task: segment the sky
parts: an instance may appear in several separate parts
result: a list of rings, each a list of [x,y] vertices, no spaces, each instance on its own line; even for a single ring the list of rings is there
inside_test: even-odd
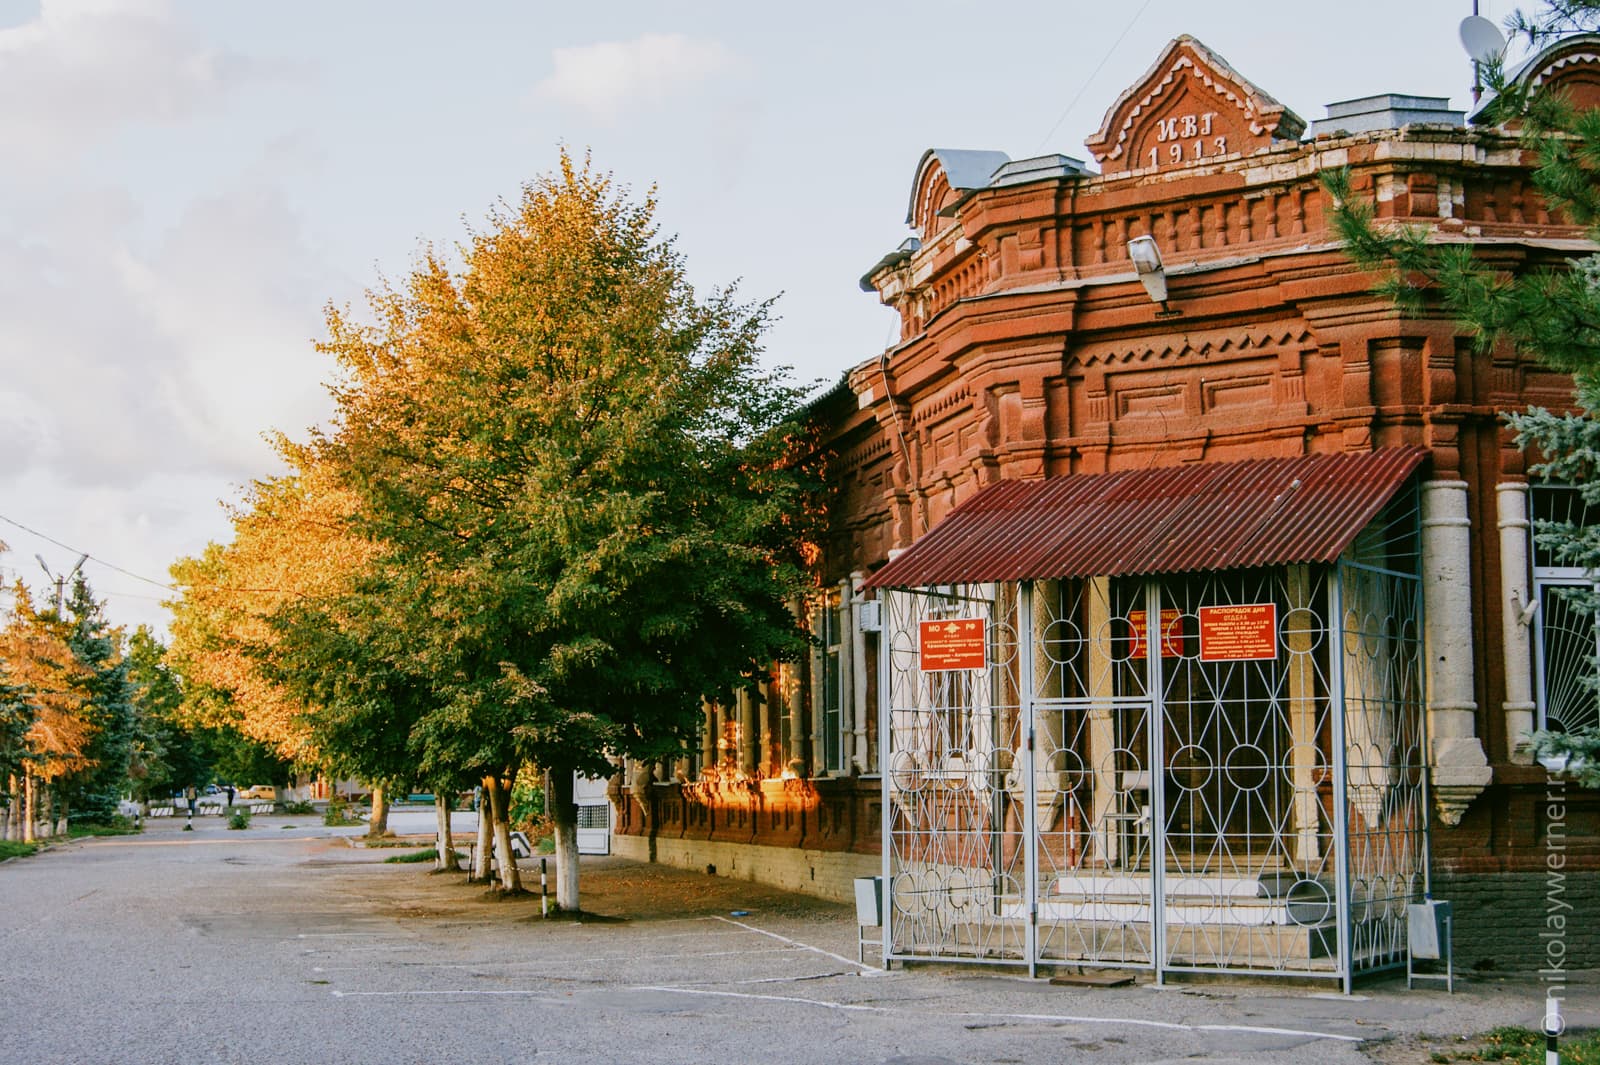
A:
[[[1171,38],[1188,32],[1309,123],[1331,102],[1384,92],[1445,96],[1464,109],[1472,76],[1457,35],[1472,0],[1345,0],[1337,5],[1251,0],[812,2],[791,5],[703,0],[561,4],[523,0],[254,0],[0,0],[0,542],[0,572],[40,590],[79,559],[113,623],[165,630],[168,566],[230,536],[227,507],[250,481],[280,472],[265,436],[276,430],[297,438],[329,416],[328,359],[315,351],[326,306],[361,308],[365,289],[406,273],[425,244],[450,250],[502,200],[515,201],[524,183],[553,169],[564,145],[641,194],[655,187],[663,231],[674,235],[697,288],[737,284],[745,298],[779,297],[766,361],[791,367],[798,381],[832,380],[889,344],[894,316],[858,287],[859,276],[909,234],[903,222],[915,164],[929,147],[1077,156],[1119,93],[1140,79]],[[1513,7],[1480,0],[1480,11],[1499,22]]]

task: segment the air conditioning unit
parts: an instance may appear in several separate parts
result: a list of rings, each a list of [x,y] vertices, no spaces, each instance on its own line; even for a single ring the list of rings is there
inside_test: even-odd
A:
[[[882,604],[880,600],[867,600],[856,604],[857,620],[858,631],[878,633],[882,631]]]

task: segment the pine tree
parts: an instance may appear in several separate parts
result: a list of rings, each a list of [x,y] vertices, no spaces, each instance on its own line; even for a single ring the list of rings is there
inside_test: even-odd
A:
[[[1353,195],[1346,175],[1334,174],[1324,182],[1339,207],[1334,220],[1353,257],[1362,264],[1390,271],[1379,290],[1405,311],[1417,311],[1427,300],[1438,299],[1485,351],[1504,341],[1573,376],[1576,406],[1571,412],[1536,408],[1505,415],[1519,445],[1536,457],[1529,473],[1555,483],[1575,486],[1588,507],[1600,508],[1600,253],[1577,257],[1564,266],[1508,276],[1478,262],[1469,246],[1433,243],[1425,231],[1382,229],[1375,225],[1371,204]],[[1496,62],[1485,73],[1492,95],[1488,118],[1520,125],[1524,142],[1538,157],[1532,180],[1551,210],[1589,228],[1589,237],[1600,243],[1600,110],[1579,110],[1559,92],[1545,92],[1511,80]],[[1600,0],[1548,0],[1538,11],[1514,13],[1508,25],[1535,47],[1567,34],[1600,28]],[[1560,565],[1581,567],[1600,578],[1600,526],[1541,520],[1535,524],[1535,541]],[[1600,787],[1600,728],[1586,727],[1567,732],[1541,731],[1532,736],[1535,754],[1568,756],[1575,776],[1589,786]],[[1589,592],[1574,592],[1574,606],[1600,621],[1600,598]]]

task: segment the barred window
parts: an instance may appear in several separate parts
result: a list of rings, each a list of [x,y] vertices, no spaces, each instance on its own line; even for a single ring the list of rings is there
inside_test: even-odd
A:
[[[1556,548],[1540,542],[1551,523],[1582,529],[1600,525],[1600,508],[1586,504],[1577,488],[1569,486],[1535,485],[1531,492],[1534,527],[1534,594],[1538,603],[1535,631],[1540,727],[1570,731],[1579,728],[1600,726],[1600,695],[1596,695],[1597,658],[1600,654],[1600,630],[1597,626],[1594,598],[1600,587],[1595,574],[1573,565]]]

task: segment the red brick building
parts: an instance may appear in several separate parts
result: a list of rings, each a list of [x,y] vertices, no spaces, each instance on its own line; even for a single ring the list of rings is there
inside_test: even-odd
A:
[[[1501,412],[1571,403],[1571,381],[1505,347],[1481,354],[1445,315],[1401,316],[1340,250],[1319,176],[1342,167],[1384,221],[1417,226],[1510,272],[1540,269],[1595,250],[1579,227],[1551,215],[1530,183],[1531,159],[1509,131],[1471,124],[1440,99],[1388,95],[1335,105],[1311,127],[1193,38],[1179,37],[1114,105],[1086,143],[1099,169],[1062,154],[1015,160],[995,151],[929,150],[915,165],[907,217],[913,235],[869,270],[862,286],[901,314],[901,338],[814,402],[837,488],[814,601],[796,605],[818,639],[811,662],[783,668],[764,699],[708,707],[703,744],[675,763],[635,767],[614,782],[620,851],[845,898],[853,875],[889,875],[894,955],[1350,975],[1404,961],[1404,904],[1431,895],[1453,901],[1460,960],[1509,967],[1544,963],[1548,861],[1558,849],[1569,873],[1564,901],[1595,912],[1600,800],[1575,788],[1553,803],[1547,776],[1517,745],[1532,727],[1597,721],[1594,694],[1574,685],[1595,638],[1551,590],[1589,577],[1556,569],[1531,545],[1530,518],[1568,512],[1574,493],[1530,486]],[[1579,36],[1551,48],[1518,73],[1600,105],[1600,39]],[[963,618],[986,626],[976,668],[929,668],[927,623]],[[1600,964],[1594,921],[1563,933],[1569,964]],[[1161,273],[1140,272],[1133,241],[1160,254]]]

